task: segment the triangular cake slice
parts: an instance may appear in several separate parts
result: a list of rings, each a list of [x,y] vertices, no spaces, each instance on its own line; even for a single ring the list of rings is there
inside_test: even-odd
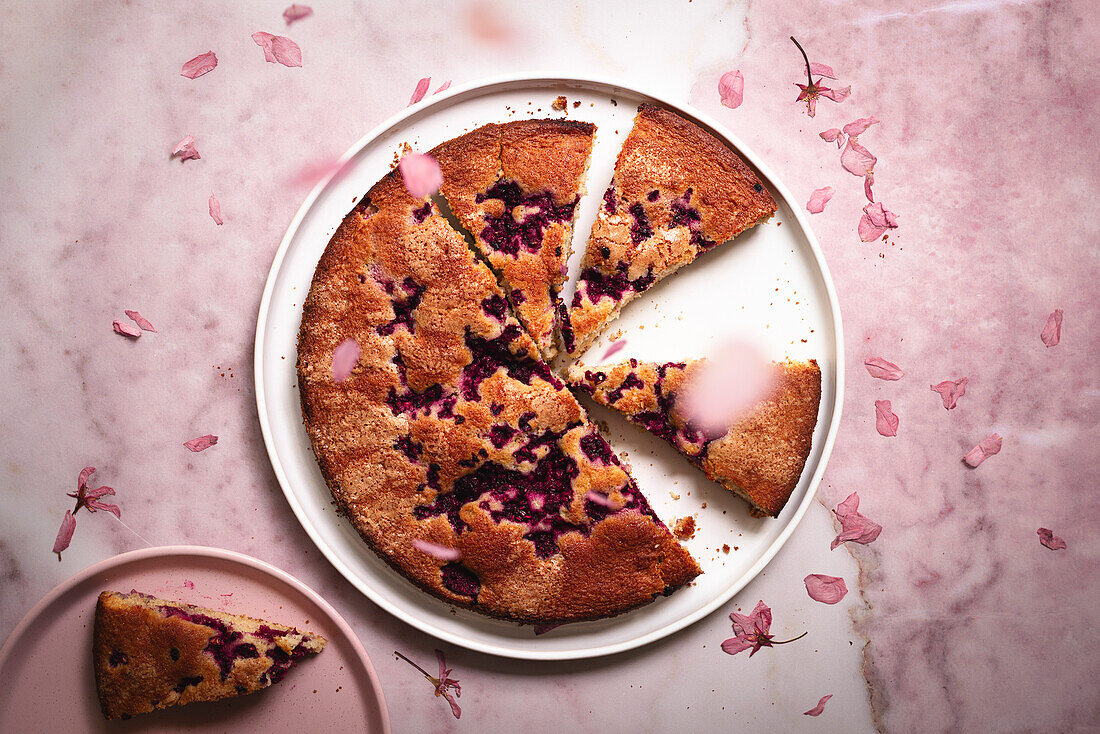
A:
[[[704,430],[687,417],[679,399],[707,361],[702,359],[681,363],[643,363],[636,360],[597,368],[572,367],[569,382],[589,392],[598,403],[622,412],[629,420],[665,440],[705,472],[706,476],[749,501],[755,514],[778,516],[798,483],[810,451],[821,397],[821,373],[816,361],[775,363],[767,393],[746,412],[729,420],[726,429]]]
[[[98,598],[93,635],[93,662],[97,689],[102,711],[107,719],[127,718],[159,709],[202,701],[211,701],[252,693],[278,683],[301,657],[321,652],[327,643],[323,637],[280,624],[163,599],[132,591],[129,595],[105,590]]]
[[[499,277],[514,311],[546,360],[555,356],[555,316],[570,254],[573,224],[596,128],[590,123],[549,119],[490,124],[440,145],[430,152],[441,165],[443,177],[442,193],[461,224],[474,235],[476,246]]]
[[[392,173],[376,184],[341,224],[320,259],[304,308],[298,346],[298,373],[305,424],[320,467],[340,510],[379,556],[420,587],[446,601],[496,617],[536,624],[554,624],[617,615],[679,588],[701,572],[697,564],[662,523],[568,388],[555,376],[509,309],[495,277],[429,200],[412,198]],[[359,356],[346,379],[333,379],[334,352],[353,341]]]
[[[590,234],[572,304],[561,328],[563,345],[571,355],[583,353],[627,302],[699,256],[775,213],[777,204],[755,174],[732,150],[701,128],[669,111],[646,104],[640,106],[633,126],[618,156],[613,178]]]

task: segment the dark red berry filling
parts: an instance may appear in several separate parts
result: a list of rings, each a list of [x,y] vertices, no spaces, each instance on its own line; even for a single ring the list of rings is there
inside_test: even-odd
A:
[[[492,198],[503,201],[503,212],[499,215],[484,214],[486,225],[481,233],[481,239],[495,251],[515,257],[522,251],[538,252],[542,246],[545,229],[551,222],[571,222],[579,195],[570,204],[556,205],[550,192],[531,193],[525,194],[518,182],[502,179],[485,192],[476,196],[474,201],[481,203]],[[517,222],[513,210],[522,206],[527,211],[522,220]]]

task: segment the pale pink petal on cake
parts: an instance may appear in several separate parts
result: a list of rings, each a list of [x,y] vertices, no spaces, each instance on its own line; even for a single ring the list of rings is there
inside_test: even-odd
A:
[[[841,130],[838,128],[833,128],[819,133],[819,135],[825,142],[835,142],[841,134]]]
[[[135,322],[139,328],[145,331],[153,332],[157,331],[153,325],[136,310],[124,310],[125,315]]]
[[[306,18],[314,13],[312,7],[303,5],[292,4],[283,11],[283,16],[288,27],[293,22]]]
[[[361,352],[358,343],[352,338],[346,338],[337,345],[333,352],[332,365],[332,374],[334,382],[340,382],[348,378],[351,374],[359,360]]]
[[[1043,342],[1048,348],[1059,344],[1063,319],[1063,309],[1056,309],[1049,317],[1041,332],[1041,338]]]
[[[864,360],[865,367],[870,375],[875,378],[890,381],[895,381],[900,379],[905,373],[901,370],[899,366],[880,357],[871,357]]]
[[[430,86],[431,79],[430,77],[426,77],[419,80],[410,99],[409,105],[415,104],[424,98]]]
[[[877,162],[877,158],[858,142],[849,137],[846,145],[841,155],[842,166],[853,175],[865,177]]]
[[[612,343],[603,354],[601,361],[607,361],[612,356],[625,348],[627,341],[621,338],[620,339]]]
[[[930,386],[931,390],[940,394],[942,400],[945,408],[949,410],[955,408],[959,398],[965,394],[968,378],[964,377],[954,381],[949,380]]]
[[[827,604],[835,604],[842,600],[848,591],[846,584],[843,578],[819,574],[810,574],[803,579],[808,594],[813,600]]]
[[[776,374],[769,359],[752,343],[731,341],[722,344],[715,350],[705,364],[695,372],[676,398],[676,407],[699,426],[725,433],[733,420],[743,415],[769,393],[774,384]]]
[[[448,80],[438,87],[433,94],[438,94],[450,88],[452,81]]]
[[[814,707],[803,713],[807,716],[817,717],[823,713],[826,702],[833,696],[833,694],[829,694],[822,697]]]
[[[1037,531],[1042,545],[1052,550],[1061,550],[1067,548],[1067,544],[1061,537],[1053,535],[1053,532],[1049,529],[1040,527]]]
[[[218,443],[218,438],[216,435],[208,434],[187,441],[183,445],[192,452],[200,452]]]
[[[76,522],[71,511],[67,510],[64,517],[53,545],[52,552],[58,555],[59,561],[61,560],[61,552],[68,548],[71,542],[76,526]]]
[[[814,190],[811,195],[806,207],[809,212],[813,214],[821,213],[834,194],[834,189],[830,185],[822,188]]]
[[[982,441],[968,452],[963,459],[970,467],[977,467],[988,458],[1000,452],[1002,445],[1002,439],[998,434],[994,433]]]
[[[135,327],[118,320],[113,320],[113,328],[115,333],[132,338],[139,338],[141,335],[141,330]]]
[[[201,157],[194,145],[194,137],[188,133],[174,148],[171,153],[172,158],[178,156],[182,162],[191,159],[200,159]]]
[[[811,75],[815,75],[832,79],[837,79],[833,68],[825,64],[817,62],[811,62],[809,65],[809,70]]]
[[[220,204],[214,193],[211,193],[208,201],[209,213],[213,221],[218,225],[223,225],[223,219]]]
[[[742,73],[739,70],[735,71],[730,71],[723,74],[719,81],[718,87],[721,103],[728,108],[735,109],[742,104],[744,95],[744,81]]]
[[[213,70],[218,64],[218,60],[214,52],[209,51],[193,58],[183,64],[181,71],[181,75],[190,79],[195,79]]]
[[[873,172],[868,172],[864,179],[864,190],[865,196],[869,202],[874,203],[874,197],[872,189],[874,181],[874,176]]]
[[[607,495],[593,490],[589,490],[586,496],[586,499],[599,506],[612,509],[619,509],[620,505],[616,503]]]
[[[896,437],[899,424],[899,418],[892,410],[891,401],[887,400],[875,400],[876,426],[876,430],[882,435],[888,437]]]
[[[458,560],[461,556],[461,552],[457,549],[421,539],[415,539],[411,541],[412,546],[418,550],[439,560],[446,561],[453,561]]]
[[[851,138],[857,137],[867,130],[871,125],[881,122],[872,116],[867,118],[860,118],[843,126],[843,132]]]
[[[851,95],[851,87],[849,86],[842,89],[837,89],[821,88],[820,91],[821,96],[826,97],[835,102],[840,103],[846,100]]]
[[[437,161],[429,155],[410,151],[402,157],[398,167],[403,179],[405,188],[410,195],[418,199],[432,195],[438,191],[442,183],[442,175],[440,167]]]
[[[833,550],[844,542],[853,542],[865,545],[875,541],[879,536],[883,527],[858,512],[859,497],[857,492],[853,492],[833,510],[842,526],[842,532],[831,542],[830,549]]]

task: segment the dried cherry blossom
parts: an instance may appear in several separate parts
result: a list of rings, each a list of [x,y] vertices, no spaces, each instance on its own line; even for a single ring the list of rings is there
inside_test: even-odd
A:
[[[223,220],[220,203],[214,194],[212,192],[208,200],[209,214],[213,221],[218,225],[223,225]]]
[[[971,467],[977,467],[988,458],[1000,452],[1002,445],[1002,439],[998,434],[994,433],[984,439],[964,456],[963,460]]]
[[[806,207],[809,212],[813,214],[821,213],[834,194],[834,190],[830,185],[822,188],[814,190],[811,195]]]
[[[825,64],[817,62],[811,62],[808,67],[811,74],[815,74],[824,77],[832,79],[837,79],[835,72],[831,67]]]
[[[431,195],[437,192],[442,183],[442,174],[438,162],[430,155],[410,151],[403,155],[398,167],[403,179],[404,185],[408,193],[415,198],[420,199]]]
[[[846,145],[841,154],[841,163],[844,169],[857,176],[864,177],[870,172],[877,161],[876,157],[857,141],[849,137]]]
[[[441,85],[433,93],[433,95],[438,94],[450,88],[452,81],[448,80]]]
[[[867,370],[870,375],[875,378],[890,381],[900,380],[904,373],[899,366],[880,357],[871,357],[864,360],[864,363]]]
[[[196,453],[205,450],[218,443],[218,438],[216,435],[209,434],[189,440],[183,444],[189,450]]]
[[[259,31],[251,35],[255,43],[263,49],[266,61],[270,63],[277,62],[288,67],[302,67],[302,53],[300,47],[292,40],[283,36],[277,36],[267,32]]]
[[[744,89],[744,81],[742,73],[739,70],[726,72],[719,80],[718,87],[721,103],[728,108],[735,109],[743,103]]]
[[[194,145],[194,137],[188,133],[174,148],[171,153],[171,157],[179,157],[181,162],[191,159],[200,159],[201,157]]]
[[[795,84],[801,89],[796,102],[806,102],[808,115],[813,118],[816,113],[816,105],[818,97],[825,97],[839,103],[844,101],[850,94],[851,87],[836,90],[820,86],[821,76],[815,82],[812,75],[814,66],[809,62],[805,51],[797,40],[792,35],[791,39],[802,53],[806,65],[808,85]]]
[[[860,135],[864,132],[872,125],[881,122],[876,118],[872,116],[868,118],[860,118],[843,126],[843,133],[849,136],[849,138],[854,138]]]
[[[827,604],[835,604],[842,600],[848,591],[844,578],[818,574],[810,574],[803,579],[808,594],[813,600]]]
[[[853,542],[866,545],[876,540],[882,531],[882,526],[859,513],[859,497],[857,492],[853,492],[833,510],[841,524],[842,532],[834,538],[830,545],[830,551],[834,549],[844,542]]]
[[[293,4],[284,10],[283,15],[285,21],[288,26],[295,21],[303,19],[313,14],[313,7],[301,5]]]
[[[444,653],[436,648],[435,653],[439,667],[438,677],[434,677],[414,662],[399,652],[394,651],[395,655],[411,665],[424,675],[435,687],[435,695],[444,697],[450,705],[452,713],[457,720],[461,717],[461,710],[454,697],[461,697],[461,688],[458,680],[449,677],[452,670],[447,668]],[[454,695],[450,694],[450,689],[454,689]]]
[[[872,189],[874,181],[874,175],[873,171],[869,171],[864,178],[864,193],[869,202],[874,203],[874,195]]]
[[[89,489],[87,485],[89,479],[95,471],[95,467],[87,466],[79,472],[76,492],[71,492],[67,495],[76,499],[76,504],[73,510],[67,511],[54,542],[52,552],[56,553],[61,561],[61,552],[68,548],[76,527],[76,522],[74,516],[82,507],[93,513],[99,510],[103,510],[113,513],[117,518],[121,518],[121,513],[118,506],[100,501],[103,496],[115,495],[115,490],[107,486]]]
[[[832,128],[830,129],[819,133],[819,135],[825,142],[836,142],[838,150],[843,147],[847,138],[839,128]]]
[[[1043,342],[1048,348],[1055,346],[1060,343],[1061,330],[1063,319],[1063,309],[1056,309],[1050,315],[1041,332],[1041,338]]]
[[[333,352],[332,363],[332,374],[334,382],[341,382],[349,377],[359,360],[361,352],[358,343],[352,338],[346,338],[337,345]]]
[[[768,634],[772,621],[772,614],[770,609],[761,599],[752,612],[746,616],[734,611],[730,615],[733,625],[733,632],[735,636],[724,641],[721,645],[722,650],[728,654],[734,655],[745,650],[750,650],[750,658],[759,650],[764,647],[771,647],[778,644],[785,644],[798,640],[805,636],[806,632],[789,640],[779,641],[774,641],[774,635]]]
[[[195,79],[213,70],[218,64],[218,59],[212,50],[195,57],[184,63],[181,69],[181,75],[190,79]]]
[[[887,437],[896,437],[899,424],[899,418],[892,410],[891,401],[887,400],[875,400],[876,425],[876,429],[880,435]]]
[[[142,330],[156,333],[155,332],[157,331],[153,325],[136,310],[125,310],[124,312],[128,318],[132,319],[138,326]]]
[[[833,697],[833,694],[829,694],[820,698],[819,702],[812,708],[804,713],[804,715],[815,717],[820,715],[823,713],[826,702]]]
[[[930,386],[931,390],[940,394],[945,408],[949,410],[955,408],[959,398],[965,394],[968,378],[964,377],[954,381],[949,380]]]
[[[883,235],[889,229],[894,229],[899,226],[897,216],[886,208],[881,202],[870,203],[862,209],[864,213],[858,225],[858,231],[861,241],[868,242],[872,241]]]
[[[113,330],[118,334],[135,339],[141,337],[141,330],[119,320],[113,320]]]
[[[1053,532],[1049,529],[1040,527],[1037,531],[1041,544],[1046,547],[1052,550],[1061,550],[1067,548],[1067,544],[1061,537],[1053,535]]]
[[[431,79],[430,77],[426,77],[419,80],[410,99],[409,105],[411,105],[421,101],[425,97],[430,85]]]

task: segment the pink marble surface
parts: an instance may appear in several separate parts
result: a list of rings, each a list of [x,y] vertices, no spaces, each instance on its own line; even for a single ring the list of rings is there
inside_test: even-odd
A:
[[[1097,228],[1086,203],[1098,176],[1095,63],[1099,26],[1086,2],[813,3],[788,2],[523,6],[404,4],[399,8],[332,3],[285,31],[280,4],[10,4],[0,10],[0,181],[3,188],[0,364],[6,373],[0,470],[0,636],[53,585],[93,561],[148,544],[196,543],[248,552],[295,573],[331,601],[359,633],[380,672],[396,731],[558,729],[557,721],[579,729],[701,730],[1092,731],[1100,717],[1097,555],[1100,387],[1088,354],[1097,350]],[[420,676],[388,653],[397,648],[426,663],[437,643],[368,603],[321,558],[291,514],[266,461],[255,413],[251,365],[256,309],[277,242],[307,191],[292,180],[305,166],[338,153],[406,103],[419,76],[461,82],[521,69],[613,75],[661,90],[715,115],[763,157],[799,198],[830,184],[838,194],[813,222],[832,269],[844,313],[848,370],[845,419],[816,506],[773,564],[725,609],[659,644],[602,660],[536,665],[447,649],[463,687],[464,718],[456,723]],[[871,114],[882,121],[860,138],[878,157],[875,192],[902,222],[886,241],[864,244],[856,236],[863,188],[816,133]],[[76,538],[60,564],[48,551],[77,473],[86,463],[100,467],[96,479],[117,489],[125,527],[106,514],[79,515]],[[812,631],[802,643],[731,658],[717,651],[729,631],[728,611],[762,598],[772,604],[780,637]],[[812,121],[793,102],[802,73],[791,33],[854,90],[843,105],[822,100]],[[862,511],[886,528],[874,545],[828,551],[831,506],[858,489]],[[304,50],[301,70],[268,64],[248,35],[257,30],[288,33]],[[808,572],[844,576],[853,592],[835,608],[809,601],[800,581]],[[139,308],[160,330],[132,343],[110,331],[124,308]],[[734,111],[719,105],[717,79],[732,68],[745,74],[745,103]],[[959,458],[994,430],[1005,437],[1003,451],[972,471]],[[897,383],[872,380],[859,364],[875,354],[899,363],[907,374]],[[928,384],[969,376],[968,392],[949,413]],[[177,75],[182,62],[212,48],[220,67],[194,82]],[[874,430],[875,399],[890,399],[902,422],[896,439]],[[1038,333],[1053,308],[1065,309],[1064,340],[1048,350]],[[184,134],[192,133],[203,159],[180,164],[167,154]],[[181,442],[208,432],[222,437],[212,450],[190,455]],[[1070,547],[1054,552],[1038,544],[1037,527],[1051,527]],[[226,225],[217,228],[206,212],[211,190],[221,201]],[[836,693],[818,720],[800,715],[826,693]]]

